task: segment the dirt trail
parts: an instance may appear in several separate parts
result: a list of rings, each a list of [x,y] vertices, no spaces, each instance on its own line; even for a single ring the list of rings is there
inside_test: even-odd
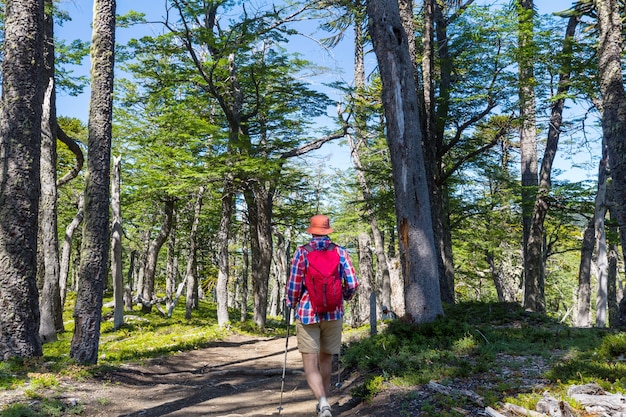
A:
[[[279,415],[278,407],[281,401],[281,385],[286,343],[285,338],[262,339],[243,336],[233,336],[222,342],[217,342],[215,346],[148,361],[140,366],[128,365],[107,374],[101,380],[76,382],[71,380],[63,390],[63,400],[70,403],[77,401],[85,406],[87,416],[125,417],[177,417],[218,416],[222,417]],[[315,401],[302,373],[300,354],[295,347],[295,337],[290,337],[287,358],[287,372],[285,378],[280,415],[287,417],[315,416]],[[342,388],[334,387],[330,399],[335,416],[352,414],[350,410],[356,405],[349,394],[352,381],[344,379]],[[336,372],[333,376],[333,384],[339,380]]]

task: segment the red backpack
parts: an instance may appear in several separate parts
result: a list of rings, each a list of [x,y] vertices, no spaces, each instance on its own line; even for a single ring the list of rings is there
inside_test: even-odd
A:
[[[335,311],[342,303],[343,298],[342,285],[340,274],[340,257],[335,244],[331,243],[327,249],[322,249],[316,250],[309,243],[303,246],[307,254],[308,266],[305,276],[305,286],[309,294],[311,303],[315,312],[319,313]]]

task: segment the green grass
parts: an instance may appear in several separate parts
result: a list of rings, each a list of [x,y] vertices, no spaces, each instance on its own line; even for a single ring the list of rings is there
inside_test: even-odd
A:
[[[69,355],[74,323],[71,315],[72,299],[68,300],[67,307],[64,313],[65,332],[58,336],[58,341],[43,345],[43,354],[41,358],[0,361],[0,390],[22,389],[26,398],[38,400],[36,405],[30,404],[21,404],[0,405],[0,417],[52,417],[61,415],[61,410],[67,415],[82,415],[82,406],[67,407],[54,398],[54,393],[63,378],[78,379],[90,378],[128,362],[140,362],[152,358],[207,347],[234,333],[264,336],[269,335],[282,336],[286,334],[285,322],[278,318],[268,317],[265,329],[260,330],[252,320],[239,322],[240,314],[237,310],[231,313],[231,323],[225,328],[220,328],[217,324],[216,305],[201,300],[198,309],[193,311],[191,320],[185,319],[185,298],[181,298],[171,318],[164,317],[155,307],[150,313],[143,313],[138,309],[124,313],[125,321],[121,328],[114,330],[112,320],[105,319],[112,316],[111,309],[104,308],[99,347],[99,355],[98,364],[89,366],[77,364]],[[43,398],[42,391],[49,397],[52,391],[52,398]]]
[[[540,397],[533,392],[522,388],[522,376],[516,376],[522,368],[532,366],[538,356],[552,367],[543,377],[549,379],[554,394],[564,397],[568,386],[575,383],[597,382],[606,389],[615,392],[625,392],[626,385],[626,335],[611,330],[590,328],[582,329],[567,327],[545,316],[525,312],[518,305],[508,304],[462,303],[446,307],[444,316],[431,323],[415,325],[399,320],[393,321],[378,335],[352,343],[342,355],[344,365],[366,375],[384,375],[385,381],[403,386],[413,386],[434,380],[445,384],[449,380],[466,378],[480,374],[485,378],[491,378],[492,389],[476,392],[484,397],[487,404],[493,406],[500,401],[507,400],[528,406],[535,404]],[[498,355],[506,355],[520,360],[507,362],[508,368],[513,370],[513,374],[502,378],[496,360]],[[439,400],[435,405],[431,401],[423,412],[434,415],[445,415],[450,408]],[[366,376],[364,386],[355,390],[355,395],[366,399],[371,396],[367,385],[372,378]]]

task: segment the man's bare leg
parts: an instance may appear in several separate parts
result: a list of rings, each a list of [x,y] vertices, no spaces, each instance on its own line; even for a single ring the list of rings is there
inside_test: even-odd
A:
[[[330,386],[330,383],[332,371],[332,355],[327,353],[313,354],[315,353],[302,353],[304,370],[308,385],[314,394],[318,402],[320,408],[329,405],[327,398],[327,393]]]

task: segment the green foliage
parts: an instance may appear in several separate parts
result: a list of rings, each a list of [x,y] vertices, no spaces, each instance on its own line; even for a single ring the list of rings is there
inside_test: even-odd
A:
[[[0,411],[0,417],[42,417],[45,415],[40,413],[33,411],[31,407],[23,404],[13,404],[3,407]]]
[[[593,328],[571,328],[543,315],[525,312],[518,304],[467,302],[445,307],[445,315],[428,324],[412,325],[400,319],[390,322],[382,333],[353,342],[342,355],[342,362],[349,368],[355,368],[369,376],[355,394],[365,398],[373,391],[370,381],[383,381],[405,386],[424,384],[432,380],[443,381],[469,377],[480,374],[493,376],[493,389],[480,388],[479,392],[488,404],[494,404],[506,397],[515,398],[517,404],[535,404],[537,399],[534,392],[527,392],[521,375],[524,368],[532,366],[538,357],[552,369],[543,376],[554,382],[555,395],[565,395],[566,388],[558,383],[580,383],[595,381],[609,389],[624,391],[626,382],[625,373],[626,337],[621,334]],[[506,367],[517,372],[507,374],[507,378],[499,378],[498,358],[504,355],[513,358],[528,358],[528,362],[509,362]],[[443,398],[425,405],[422,410],[438,416],[449,408]],[[374,385],[380,388],[382,382]]]
[[[375,376],[369,375],[364,383],[359,385],[351,390],[351,395],[354,397],[363,401],[370,401],[377,393],[381,392],[383,388],[384,378],[381,376]]]
[[[606,333],[597,347],[592,349],[592,346],[571,351],[567,358],[551,369],[547,376],[554,381],[560,381],[564,383],[581,384],[593,381],[598,383],[608,390],[626,390],[626,384],[626,339],[626,335],[622,333]]]

